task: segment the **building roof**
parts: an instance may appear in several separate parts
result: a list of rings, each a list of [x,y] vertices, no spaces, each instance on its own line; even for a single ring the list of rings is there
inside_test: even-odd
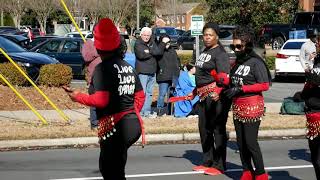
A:
[[[178,4],[177,2],[176,7],[176,11],[175,13],[178,14],[183,14],[187,13],[193,9],[193,8],[197,7],[200,3],[186,3]],[[159,16],[166,15],[173,15],[174,13],[174,10],[173,12],[172,7],[174,5],[170,4],[167,4],[167,5],[161,8],[156,10],[156,14]]]

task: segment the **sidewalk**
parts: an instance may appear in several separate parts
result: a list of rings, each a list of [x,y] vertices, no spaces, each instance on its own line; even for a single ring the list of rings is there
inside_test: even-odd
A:
[[[98,137],[79,137],[77,138],[51,139],[20,140],[6,140],[0,141],[0,148],[30,147],[34,147],[38,146],[45,147],[56,146],[79,145],[89,145],[98,143]],[[154,142],[166,142],[183,141],[195,141],[200,140],[199,133],[181,133],[179,134],[147,134],[146,137],[147,142],[151,143]],[[306,132],[305,133],[305,129],[288,129],[284,130],[263,130],[259,131],[259,137],[277,137],[304,136]],[[0,119],[6,119],[25,120],[23,121],[38,119],[31,111],[0,111]],[[78,109],[76,110],[64,110],[67,116],[72,120],[87,119],[89,115],[89,109]],[[60,120],[61,118],[56,111],[52,110],[43,110],[39,111],[47,120],[54,121]],[[279,113],[281,103],[266,103],[266,111],[270,113]],[[234,131],[229,132],[229,137],[232,139],[236,138],[236,135]],[[141,142],[141,139],[138,141]]]
[[[0,111],[0,118],[5,119],[26,120],[34,120],[39,118],[30,110],[26,110],[28,111]],[[63,110],[63,111],[71,120],[84,119],[89,117],[89,109],[74,109],[72,110]],[[38,111],[45,119],[53,121],[61,119],[63,117],[60,117],[58,113],[54,110],[40,110]],[[279,113],[280,111],[281,103],[267,103],[265,104],[266,108],[266,112],[273,113]]]

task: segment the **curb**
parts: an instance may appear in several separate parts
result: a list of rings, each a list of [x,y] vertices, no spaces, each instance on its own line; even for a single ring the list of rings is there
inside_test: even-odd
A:
[[[74,138],[52,139],[44,139],[22,140],[18,140],[0,141],[0,148],[35,147],[65,146],[70,145],[83,145],[98,144],[98,137],[80,137],[78,138]],[[163,142],[184,141],[189,141],[200,140],[200,136],[199,133],[184,133],[180,134],[152,134],[146,135],[147,142]],[[303,136],[307,133],[305,129],[283,129],[279,130],[259,130],[259,138],[266,137],[278,137],[299,136]],[[235,131],[231,131],[233,132],[229,132],[229,136],[231,139],[235,139],[236,135]],[[141,138],[137,141],[141,143]]]

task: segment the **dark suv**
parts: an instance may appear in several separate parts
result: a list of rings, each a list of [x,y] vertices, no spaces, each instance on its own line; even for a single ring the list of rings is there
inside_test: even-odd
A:
[[[156,27],[152,29],[152,33],[155,37],[158,42],[160,38],[160,37],[165,34],[169,36],[171,40],[171,46],[175,48],[178,48],[177,41],[179,36],[175,28],[173,27]]]

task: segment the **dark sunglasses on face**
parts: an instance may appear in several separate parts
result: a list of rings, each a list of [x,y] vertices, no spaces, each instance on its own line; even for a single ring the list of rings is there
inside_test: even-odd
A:
[[[230,48],[234,51],[236,49],[242,49],[243,47],[243,45],[241,44],[230,44]]]

